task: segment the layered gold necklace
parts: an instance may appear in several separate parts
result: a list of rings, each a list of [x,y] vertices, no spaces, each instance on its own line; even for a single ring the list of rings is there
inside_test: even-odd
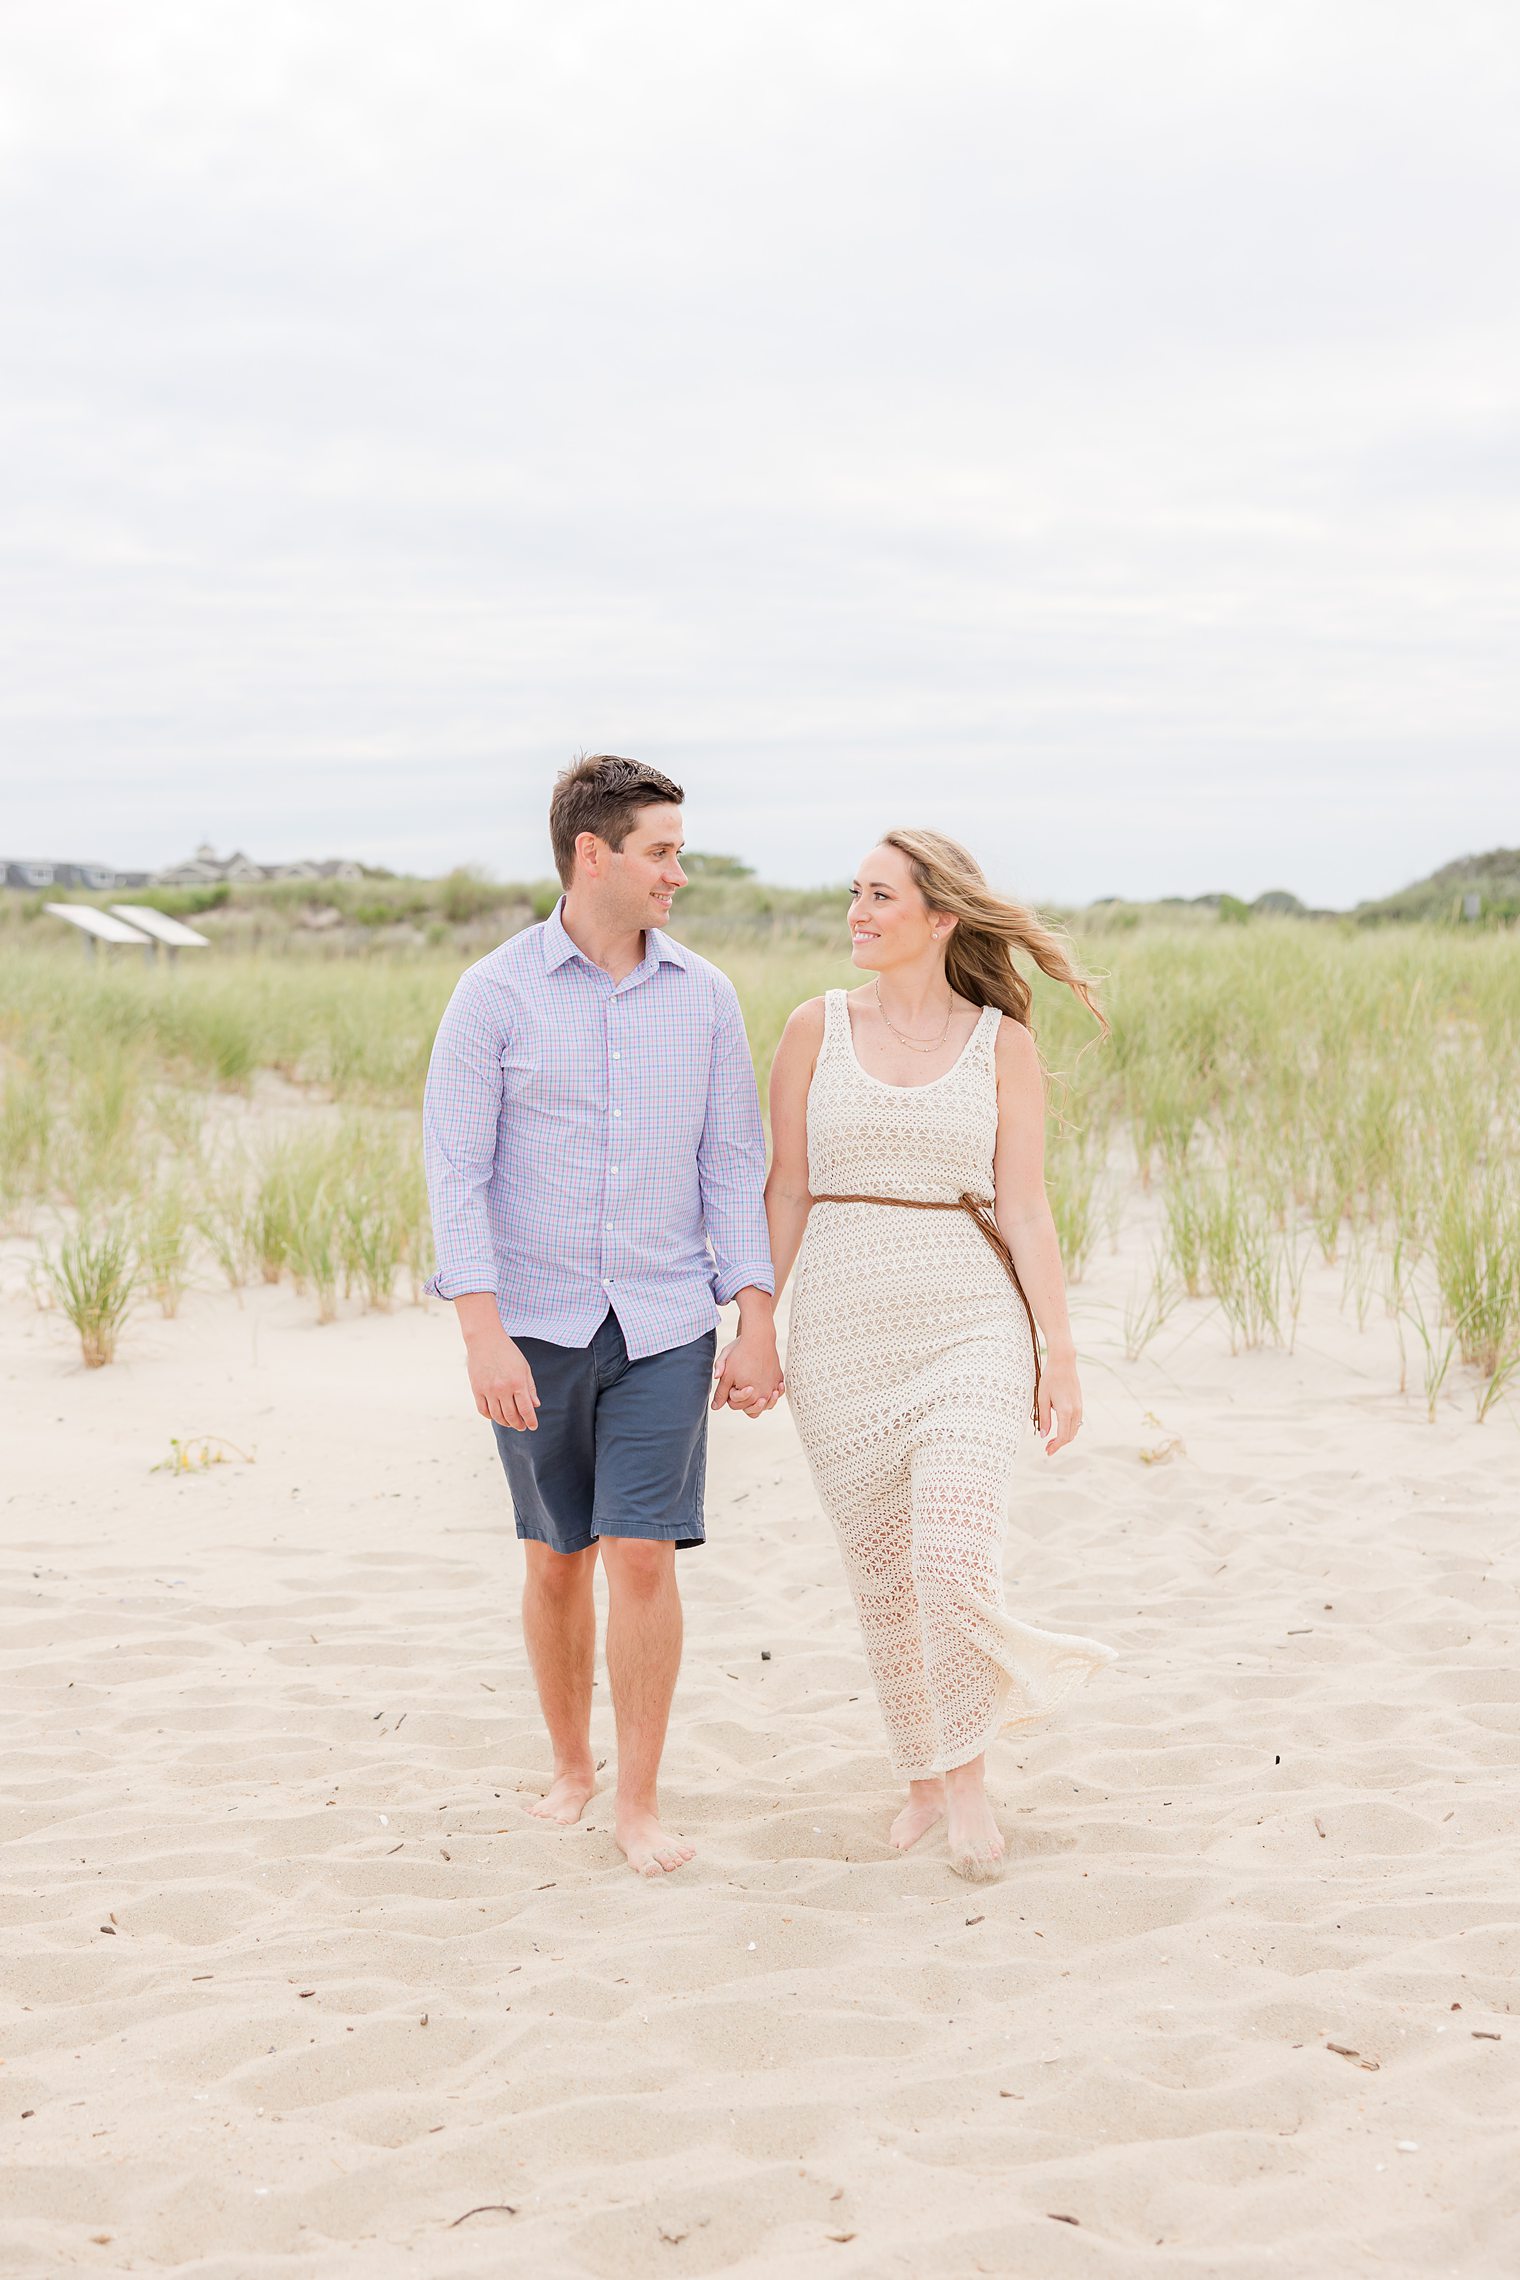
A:
[[[893,1035],[911,1050],[922,1053],[937,1051],[943,1044],[947,1036],[954,1007],[953,994],[948,1002],[944,1025],[936,1038],[929,1041],[918,1040],[909,1036],[900,1030],[886,1013],[881,997],[879,975],[874,984],[876,1002],[882,1018]]]

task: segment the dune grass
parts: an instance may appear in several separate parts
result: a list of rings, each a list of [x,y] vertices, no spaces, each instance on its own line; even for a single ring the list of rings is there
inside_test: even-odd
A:
[[[132,1304],[138,1278],[130,1232],[118,1221],[96,1226],[81,1220],[63,1239],[56,1254],[43,1250],[43,1270],[57,1304],[78,1333],[85,1368],[99,1368],[113,1359],[122,1328]]]
[[[357,1103],[410,1103],[420,1088],[437,1019],[458,971],[440,960],[307,962],[246,957],[171,967],[78,961],[67,946],[11,948],[0,971],[0,1044],[27,1061],[69,1072],[72,1090],[88,1084],[102,1097],[94,1123],[110,1118],[110,1069],[152,1071],[181,1086],[245,1091],[261,1069]]]
[[[1291,1343],[1309,1258],[1341,1263],[1347,1307],[1362,1324],[1383,1303],[1442,1394],[1464,1370],[1484,1415],[1514,1382],[1520,1354],[1520,944],[1514,934],[1414,927],[1383,931],[1266,921],[1106,933],[1080,945],[1099,968],[1114,1035],[1102,1045],[1071,995],[1035,977],[1035,1027],[1052,1080],[1048,1185],[1072,1280],[1079,1279],[1100,1235],[1150,1191],[1161,1246],[1151,1285],[1130,1302],[1125,1344],[1142,1351],[1183,1298],[1216,1304],[1235,1347]],[[217,953],[174,970],[82,960],[67,946],[10,948],[0,969],[0,1222],[12,1230],[105,1227],[130,1216],[133,1279],[168,1311],[195,1279],[294,1281],[328,1319],[346,1302],[380,1308],[420,1291],[432,1264],[415,1116],[432,1035],[459,968],[451,952],[316,962]],[[844,947],[798,933],[705,935],[691,937],[732,976],[743,1002],[762,1092],[785,1017],[800,1000],[859,978]]]
[[[176,1166],[148,1186],[137,1205],[132,1235],[138,1276],[166,1319],[176,1316],[185,1291],[191,1267],[193,1220],[191,1197],[183,1174]]]

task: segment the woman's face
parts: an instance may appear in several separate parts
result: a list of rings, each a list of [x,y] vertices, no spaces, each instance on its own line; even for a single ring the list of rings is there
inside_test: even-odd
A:
[[[913,878],[907,858],[893,846],[878,846],[866,857],[852,884],[849,917],[853,963],[867,970],[884,971],[922,958],[926,952],[942,951],[951,923],[941,915],[931,912]]]

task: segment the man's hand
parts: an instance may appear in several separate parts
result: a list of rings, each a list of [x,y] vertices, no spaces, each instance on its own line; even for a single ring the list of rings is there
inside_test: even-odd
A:
[[[784,1384],[776,1343],[773,1296],[756,1285],[748,1285],[737,1294],[739,1321],[738,1335],[716,1359],[713,1411],[728,1405],[754,1418],[766,1413],[782,1395]]]
[[[773,1330],[769,1328],[741,1329],[739,1335],[719,1354],[715,1367],[716,1382],[712,1410],[730,1406],[755,1419],[774,1407],[785,1387]]]
[[[471,1388],[479,1414],[509,1429],[536,1431],[538,1398],[530,1366],[521,1351],[505,1332],[499,1330],[494,1338],[488,1336],[468,1344],[467,1361]]]
[[[472,1294],[455,1302],[466,1344],[468,1374],[475,1405],[480,1414],[510,1430],[537,1430],[538,1397],[531,1370],[525,1356],[501,1326],[494,1297]]]

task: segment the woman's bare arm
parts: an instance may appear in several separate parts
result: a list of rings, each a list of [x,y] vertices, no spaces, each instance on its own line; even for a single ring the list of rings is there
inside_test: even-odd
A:
[[[1045,1080],[1032,1035],[1022,1024],[1006,1016],[999,1025],[996,1053],[998,1121],[994,1160],[995,1185],[994,1212],[1045,1343],[1046,1357],[1041,1386],[1039,1430],[1049,1436],[1053,1410],[1059,1429],[1046,1445],[1051,1455],[1070,1443],[1081,1424],[1082,1406],[1058,1240],[1044,1185]]]
[[[808,1185],[807,1138],[807,1097],[824,1034],[824,1001],[817,997],[799,1006],[790,1016],[773,1058],[769,1093],[772,1159],[764,1193],[771,1251],[778,1300],[796,1260],[806,1228],[811,1201]]]

